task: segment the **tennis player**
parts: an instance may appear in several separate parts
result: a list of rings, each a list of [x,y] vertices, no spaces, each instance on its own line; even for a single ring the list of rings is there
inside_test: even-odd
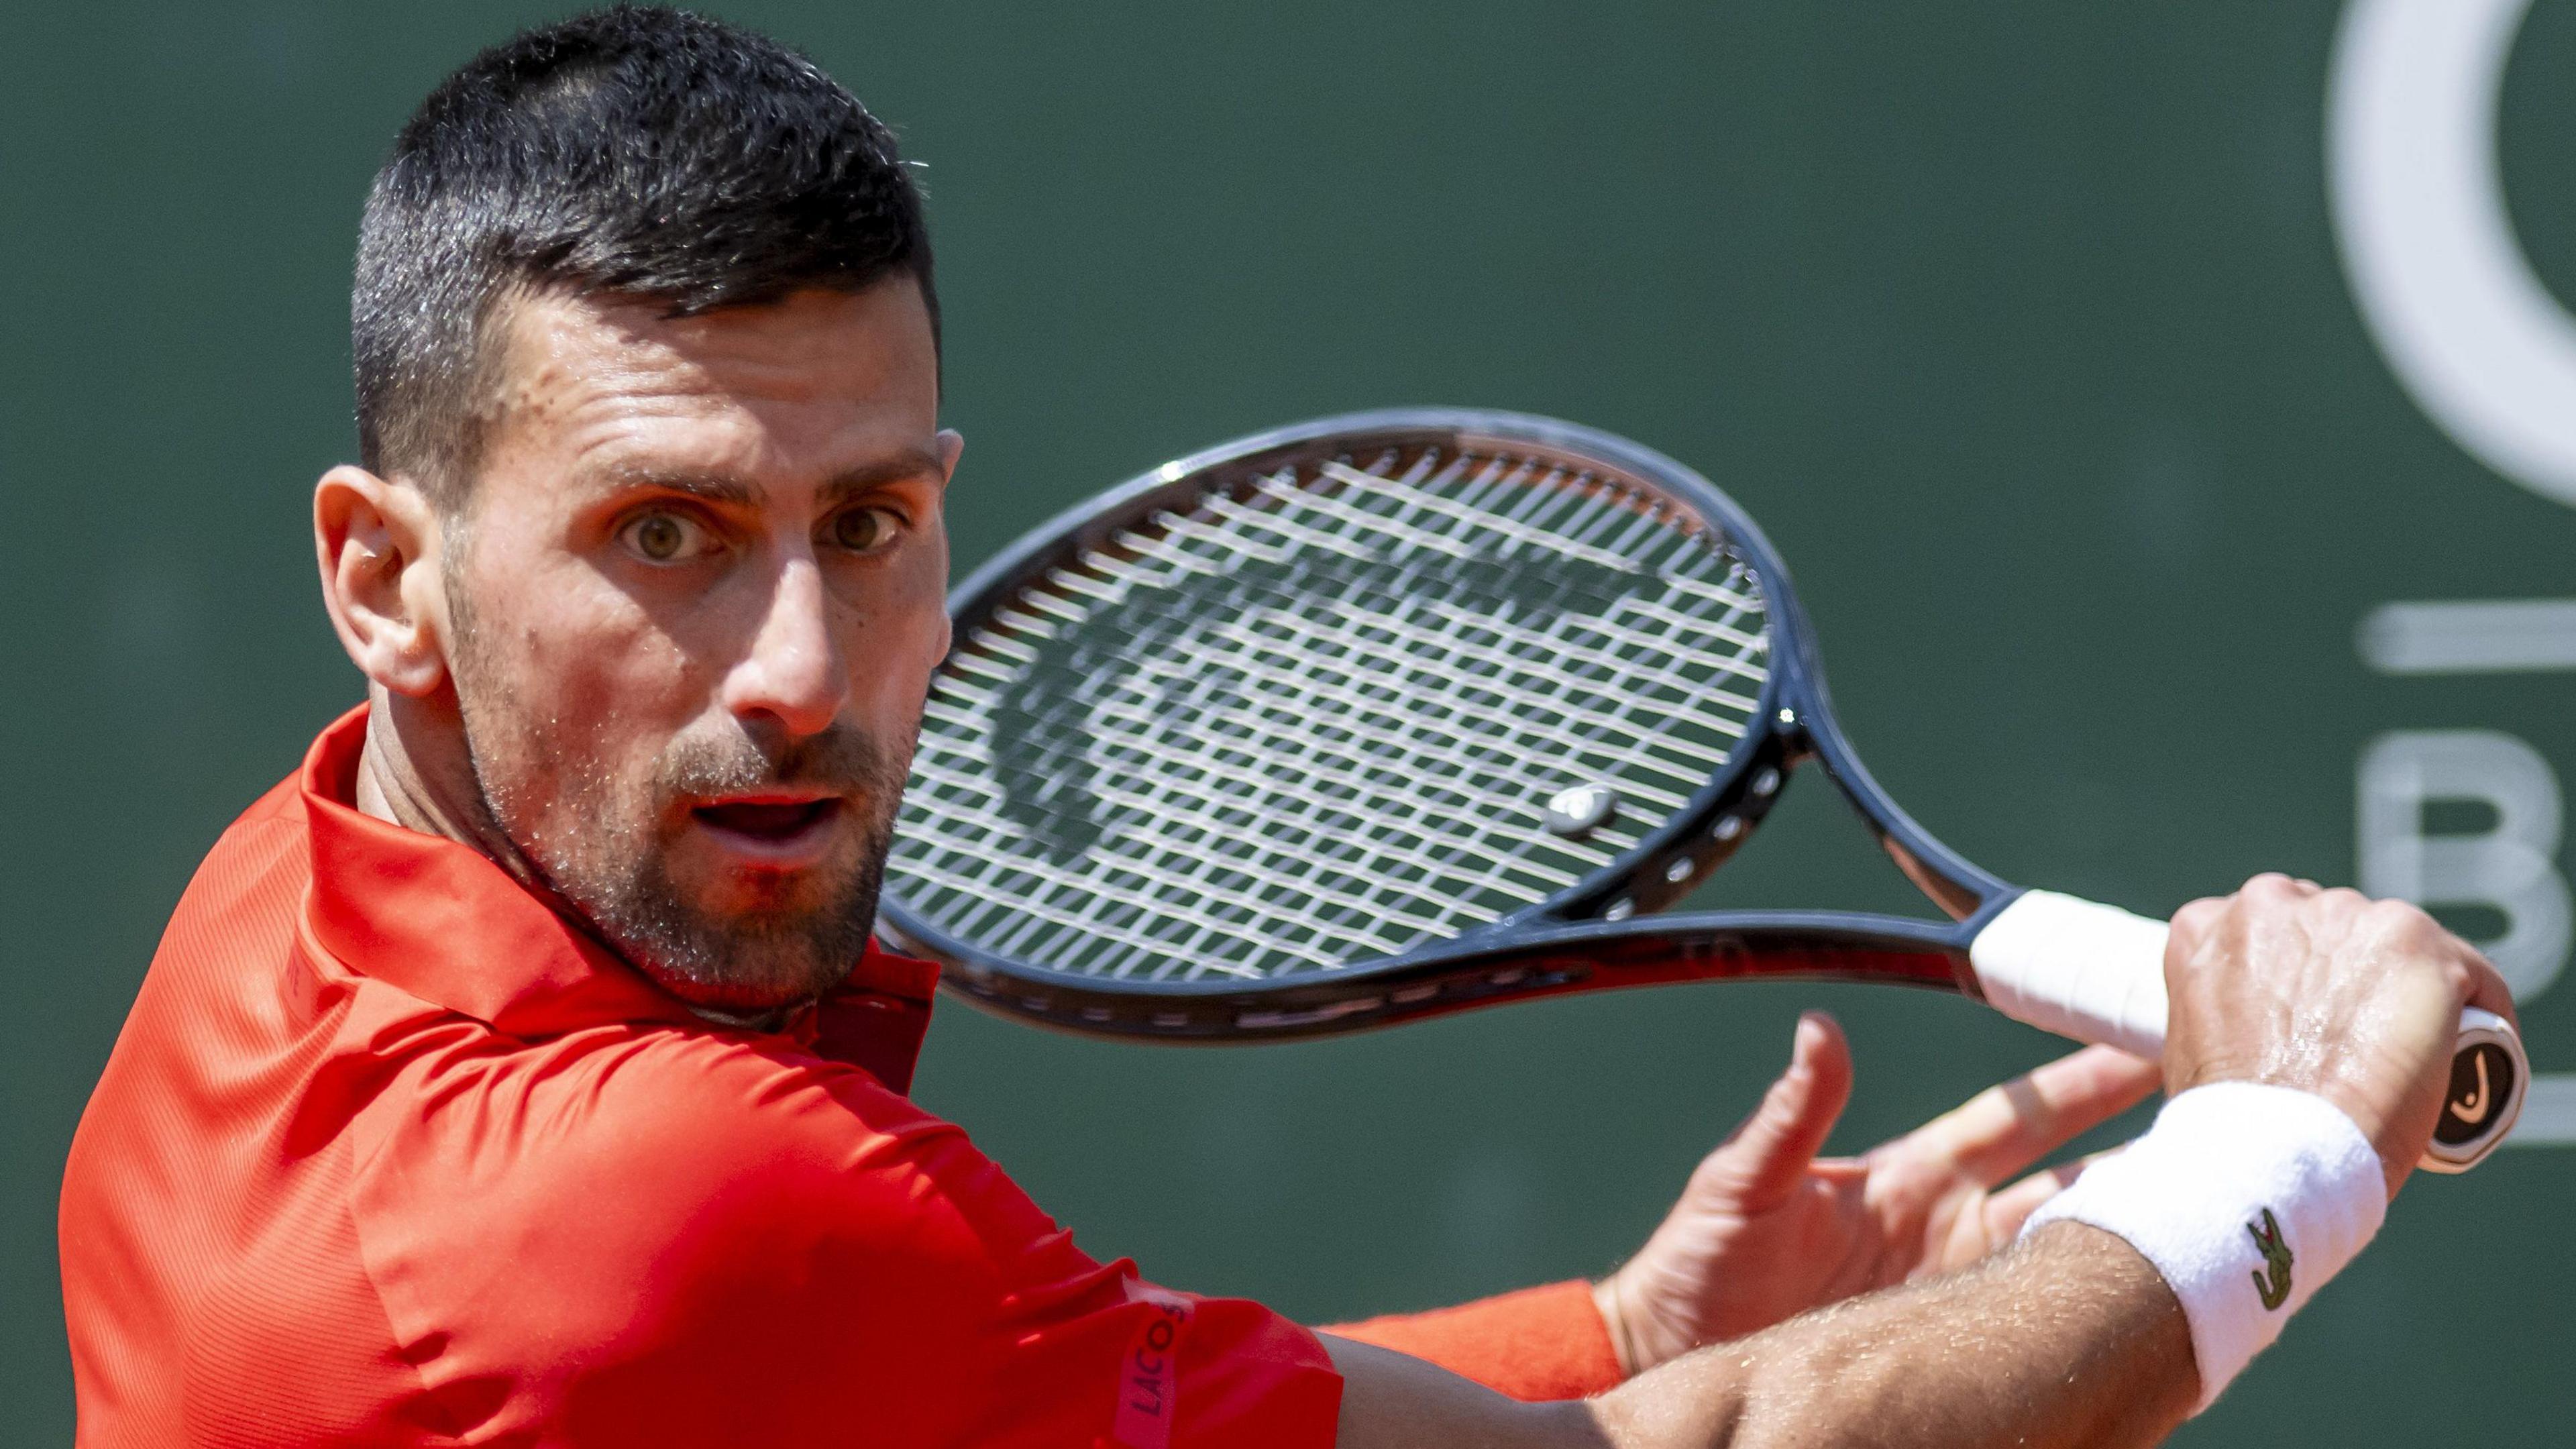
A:
[[[870,944],[871,913],[929,675],[946,647],[944,511],[962,443],[940,427],[937,307],[919,200],[884,128],[812,64],[748,32],[665,10],[615,9],[525,33],[447,78],[402,133],[365,206],[353,305],[361,462],[323,476],[312,509],[325,605],[368,695],[218,841],[179,905],[71,1152],[60,1229],[84,1445],[999,1445],[1254,1446],[2113,1445],[2151,1442],[2215,1395],[2369,1236],[2432,1131],[2462,1002],[2510,1010],[2492,970],[2418,912],[2270,876],[2176,917],[2164,1113],[2136,1145],[2078,1179],[2013,1176],[2159,1083],[2150,1067],[2084,1051],[1853,1162],[1816,1160],[1852,1077],[1843,1040],[1821,1017],[1800,1024],[1791,1067],[1639,1254],[1613,1277],[1317,1334],[1254,1303],[1178,1293],[1090,1257],[956,1130],[906,1099],[934,972]]]

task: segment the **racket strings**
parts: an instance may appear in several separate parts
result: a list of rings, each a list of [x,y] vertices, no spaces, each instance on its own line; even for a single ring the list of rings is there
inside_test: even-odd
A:
[[[1381,854],[1379,858],[1365,862],[1366,868],[1385,872],[1391,863]],[[1177,815],[1184,815],[1187,813],[1171,809],[1175,802],[1167,796],[1151,803]],[[1418,920],[1402,920],[1402,924],[1419,930],[1424,923]],[[1229,765],[1243,766],[1251,763],[1240,759],[1229,759],[1222,762]],[[1239,820],[1216,822],[1227,825],[1256,824],[1259,823]],[[1382,900],[1368,900],[1360,903],[1369,906],[1380,906],[1386,903]],[[1417,856],[1413,863],[1419,865],[1428,864]],[[1314,800],[1310,796],[1305,803],[1314,804]],[[1378,743],[1384,743],[1382,738]],[[1452,802],[1439,802],[1445,804]]]
[[[1383,860],[1372,862],[1372,864],[1382,868],[1386,864]],[[1407,923],[1417,925],[1418,922]],[[1371,904],[1375,904],[1373,901]]]
[[[908,905],[980,949],[1072,974],[1165,980],[1267,978],[1329,969],[1457,934],[1567,889],[1638,843],[1721,767],[1757,705],[1769,648],[1758,583],[1717,537],[1655,495],[1551,460],[1421,449],[1280,469],[1132,526],[1032,585],[971,632],[933,685],[893,867]],[[1543,802],[1566,784],[1612,784],[1624,809],[1585,841],[1541,829]]]

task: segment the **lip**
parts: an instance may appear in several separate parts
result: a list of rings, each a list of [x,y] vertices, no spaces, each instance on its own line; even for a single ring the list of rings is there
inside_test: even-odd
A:
[[[817,862],[832,844],[847,803],[836,795],[812,791],[766,791],[695,801],[688,808],[689,821],[724,852],[747,866],[776,870],[797,868]]]

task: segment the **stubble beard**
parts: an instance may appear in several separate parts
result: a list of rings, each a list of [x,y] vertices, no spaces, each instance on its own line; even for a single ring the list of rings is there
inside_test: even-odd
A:
[[[629,962],[691,1005],[751,1017],[818,997],[842,983],[867,949],[905,776],[878,741],[844,724],[770,750],[737,725],[722,734],[684,733],[665,744],[646,779],[621,780],[602,758],[602,721],[537,720],[508,707],[513,691],[488,667],[457,590],[450,590],[455,674],[468,763],[488,826],[513,848],[523,868]],[[814,869],[835,874],[820,899],[776,909],[717,915],[691,903],[669,873],[671,802],[786,785],[832,791],[859,828],[857,840]],[[530,787],[543,761],[553,761],[551,800]]]

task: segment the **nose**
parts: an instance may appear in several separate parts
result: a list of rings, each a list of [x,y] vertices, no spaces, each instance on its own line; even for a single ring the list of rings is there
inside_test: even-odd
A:
[[[736,718],[757,729],[781,730],[790,738],[805,738],[828,729],[842,708],[845,666],[829,619],[830,602],[815,559],[808,552],[786,554],[768,581],[770,587],[749,648],[724,681],[724,705]]]

